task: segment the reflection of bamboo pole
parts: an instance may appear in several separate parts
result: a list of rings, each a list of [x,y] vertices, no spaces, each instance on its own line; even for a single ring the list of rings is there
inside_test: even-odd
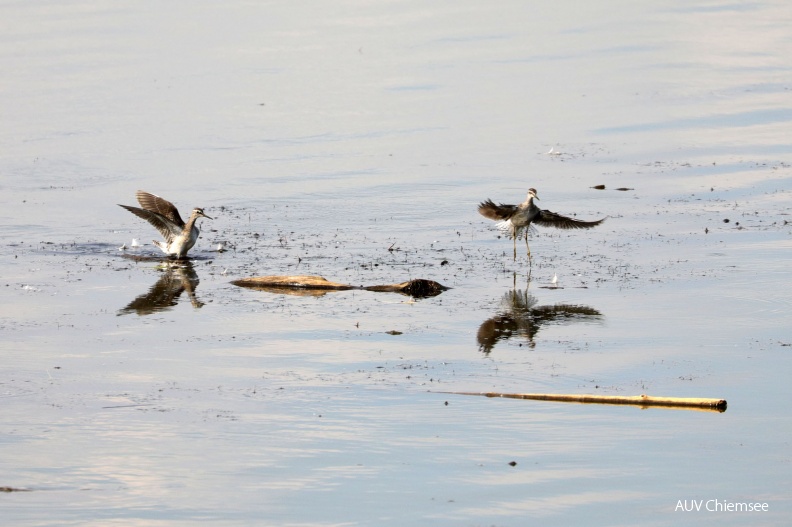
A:
[[[521,399],[540,400],[564,402],[635,405],[647,407],[654,406],[716,410],[722,412],[726,410],[727,404],[726,400],[720,399],[694,398],[664,397],[654,397],[646,395],[634,396],[619,396],[572,394],[516,394],[492,392],[441,392],[450,394]]]

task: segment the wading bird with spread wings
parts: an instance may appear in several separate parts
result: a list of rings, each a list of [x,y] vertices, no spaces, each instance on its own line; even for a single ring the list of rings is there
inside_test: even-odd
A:
[[[191,215],[186,223],[182,220],[176,207],[170,202],[158,196],[139,190],[136,194],[137,199],[142,208],[123,205],[118,205],[139,217],[147,221],[159,231],[166,240],[162,242],[154,240],[153,244],[160,248],[167,255],[180,259],[184,258],[189,250],[193,247],[199,236],[199,230],[195,222],[201,217],[209,219],[213,219],[204,214],[203,208],[193,208]]]
[[[505,234],[514,240],[514,257],[516,261],[516,240],[521,237],[525,237],[528,259],[532,259],[528,241],[528,232],[532,224],[563,229],[588,229],[596,226],[603,222],[605,218],[594,221],[585,221],[579,220],[541,209],[534,203],[534,199],[539,200],[536,189],[529,188],[526,201],[518,205],[498,204],[489,199],[481,203],[478,208],[479,213],[489,219],[497,221],[497,227]]]

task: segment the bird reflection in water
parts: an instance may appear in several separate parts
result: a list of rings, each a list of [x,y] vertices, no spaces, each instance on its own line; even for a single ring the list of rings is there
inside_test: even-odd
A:
[[[194,308],[200,308],[205,304],[197,298],[195,291],[199,283],[199,278],[192,265],[189,261],[183,262],[164,262],[159,268],[162,275],[152,287],[144,294],[137,297],[124,308],[119,311],[118,315],[136,313],[141,316],[168,310],[177,304],[182,293],[186,291]]]
[[[578,305],[559,304],[538,306],[536,298],[527,291],[517,290],[508,291],[501,300],[501,306],[496,316],[492,317],[481,324],[477,333],[477,339],[479,346],[479,350],[486,354],[490,353],[498,342],[502,340],[508,340],[514,336],[527,338],[529,347],[535,348],[534,337],[543,325],[553,323],[561,323],[588,320],[598,320],[602,316],[600,312],[588,306]]]

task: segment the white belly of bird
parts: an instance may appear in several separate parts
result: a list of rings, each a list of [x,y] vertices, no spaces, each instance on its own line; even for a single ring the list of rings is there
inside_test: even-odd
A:
[[[179,258],[184,257],[189,250],[194,246],[199,236],[199,231],[197,227],[193,227],[188,237],[183,235],[177,236],[168,244],[162,242],[154,241],[154,244],[162,250],[166,254],[170,256],[175,256]]]

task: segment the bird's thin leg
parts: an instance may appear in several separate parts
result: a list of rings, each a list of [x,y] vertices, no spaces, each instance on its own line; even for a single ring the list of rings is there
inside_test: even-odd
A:
[[[530,247],[529,248],[528,235],[528,230],[526,230],[525,237],[526,246],[528,259],[530,263],[532,261]]]
[[[517,232],[516,228],[513,228],[513,239],[514,245],[513,260],[516,261],[516,240],[518,236],[518,232]]]

